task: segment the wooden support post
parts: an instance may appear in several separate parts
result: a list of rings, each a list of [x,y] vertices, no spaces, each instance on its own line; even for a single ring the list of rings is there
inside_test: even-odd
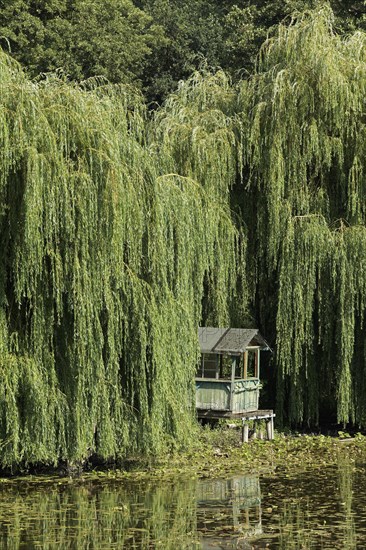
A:
[[[274,426],[273,415],[272,417],[266,420],[266,427],[267,439],[269,440],[273,440],[274,438]]]
[[[271,438],[271,430],[270,423],[269,419],[267,420],[266,421],[266,430],[267,440],[270,440]]]
[[[273,414],[270,420],[270,425],[271,429],[270,427],[271,433],[271,440],[275,439],[274,438],[274,421]]]
[[[230,390],[230,412],[233,412],[234,397],[235,385],[235,372],[236,362],[236,358],[234,355],[232,358],[231,383]]]
[[[257,422],[255,419],[253,422],[253,432],[251,436],[251,438],[252,440],[257,439]]]
[[[249,437],[249,425],[244,421],[243,420],[242,437],[242,443],[248,443]]]
[[[247,379],[248,361],[248,351],[245,351],[243,355],[244,366],[243,369],[243,379]]]

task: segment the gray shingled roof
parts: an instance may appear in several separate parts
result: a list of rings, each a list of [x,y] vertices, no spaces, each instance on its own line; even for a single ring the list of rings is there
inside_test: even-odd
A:
[[[198,331],[201,353],[235,354],[243,353],[248,346],[259,346],[263,349],[270,349],[267,343],[257,329],[216,328],[212,327],[199,327]]]

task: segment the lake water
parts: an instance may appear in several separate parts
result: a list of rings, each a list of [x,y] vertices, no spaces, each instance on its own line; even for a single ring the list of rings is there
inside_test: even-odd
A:
[[[174,482],[130,482],[105,479],[94,481],[48,481],[44,483],[20,482],[0,485],[0,549],[7,549],[117,549],[147,549],[160,548],[164,550],[202,549],[206,550],[274,548],[287,549],[338,549],[366,548],[366,466],[354,464],[346,454],[336,466],[290,474],[278,470],[270,475],[238,474],[227,479],[199,480],[179,478]]]

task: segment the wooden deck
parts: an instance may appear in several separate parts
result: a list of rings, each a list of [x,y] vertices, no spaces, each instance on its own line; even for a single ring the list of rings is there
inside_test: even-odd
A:
[[[272,410],[258,410],[246,412],[235,413],[228,411],[211,410],[197,409],[198,418],[215,419],[227,418],[228,419],[236,419],[257,420],[269,418],[275,416]]]
[[[273,410],[259,410],[239,413],[235,413],[227,411],[205,410],[197,409],[197,415],[199,419],[215,420],[224,418],[227,419],[234,419],[242,421],[242,442],[248,442],[249,438],[249,426],[248,422],[254,421],[254,431],[252,437],[256,437],[256,425],[257,421],[264,420],[266,424],[266,432],[268,440],[274,440],[274,419],[276,415],[274,414]]]

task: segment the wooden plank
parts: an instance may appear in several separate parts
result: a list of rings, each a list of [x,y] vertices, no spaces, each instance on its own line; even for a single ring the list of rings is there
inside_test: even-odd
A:
[[[245,413],[242,412],[238,413],[234,413],[230,411],[213,410],[209,410],[197,408],[197,414],[199,418],[207,418],[216,419],[225,418],[243,420],[255,420],[275,418],[275,413],[273,413],[273,410],[262,410],[252,411]]]
[[[248,420],[256,420],[269,419],[275,417],[275,414],[271,414],[273,415],[263,415],[247,416],[246,414],[245,419]],[[243,413],[242,414],[243,416]]]

